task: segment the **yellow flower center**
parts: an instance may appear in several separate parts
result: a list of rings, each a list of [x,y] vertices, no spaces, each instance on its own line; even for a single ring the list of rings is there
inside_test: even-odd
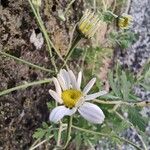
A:
[[[71,89],[63,91],[61,96],[63,100],[65,106],[69,108],[73,108],[80,99],[82,96],[83,95],[82,92],[74,89]]]
[[[126,17],[122,17],[124,18],[120,18],[118,24],[118,25],[120,28],[124,27],[122,28],[128,27],[130,23],[128,22],[130,22],[130,18]]]

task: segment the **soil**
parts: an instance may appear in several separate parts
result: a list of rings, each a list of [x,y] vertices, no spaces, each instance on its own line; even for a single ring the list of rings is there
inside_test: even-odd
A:
[[[50,88],[51,84],[45,84],[43,85],[35,86],[22,90],[15,91],[7,95],[0,97],[0,150],[24,150],[28,149],[33,144],[34,140],[32,136],[36,128],[40,127],[43,121],[48,121],[49,113],[46,103],[51,100],[48,91]],[[33,31],[37,34],[41,33],[31,9],[28,1],[24,1],[20,0],[17,1],[13,0],[1,0],[0,11],[0,49],[10,54],[38,65],[47,68],[53,69],[48,57],[47,47],[43,44],[41,49],[37,49],[30,41],[30,37]],[[60,51],[63,56],[66,50],[69,43],[70,32],[72,28],[79,19],[82,13],[83,1],[79,0],[71,6],[71,11],[68,12],[68,18],[66,22],[61,21],[58,17],[58,9],[64,10],[68,4],[67,0],[61,0],[58,4],[55,0],[51,1],[45,0],[42,4],[41,11],[42,9],[42,18],[48,31],[51,36],[51,38],[54,43]],[[26,82],[30,82],[46,78],[53,76],[49,74],[36,69],[33,69],[27,65],[19,64],[15,61],[9,58],[5,58],[0,55],[0,91],[22,84]]]

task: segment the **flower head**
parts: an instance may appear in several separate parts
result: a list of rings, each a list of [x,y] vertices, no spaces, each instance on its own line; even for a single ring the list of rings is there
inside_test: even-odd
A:
[[[57,76],[57,78],[55,78],[54,76],[53,81],[55,85],[56,91],[50,90],[49,91],[50,95],[62,106],[58,106],[51,111],[49,119],[51,119],[49,120],[55,123],[62,119],[65,116],[70,116],[74,114],[77,110],[80,114],[80,115],[90,122],[97,124],[101,124],[104,120],[105,117],[102,110],[96,105],[91,103],[89,103],[89,101],[94,99],[107,93],[106,91],[101,91],[93,94],[89,94],[88,96],[88,93],[96,81],[96,78],[91,79],[82,91],[81,88],[82,72],[79,72],[78,75],[77,80],[74,74],[71,70],[67,71],[64,69],[63,68]]]
[[[32,2],[35,6],[40,7],[41,5],[41,0],[32,0]]]
[[[81,34],[87,38],[91,38],[93,35],[94,37],[94,35],[99,27],[100,23],[100,20],[98,15],[95,15],[95,13],[88,10],[86,10],[78,25],[78,29]]]
[[[118,23],[117,23],[119,28],[122,29],[127,29],[131,26],[133,19],[131,15],[126,14],[122,14],[119,18],[118,16]]]

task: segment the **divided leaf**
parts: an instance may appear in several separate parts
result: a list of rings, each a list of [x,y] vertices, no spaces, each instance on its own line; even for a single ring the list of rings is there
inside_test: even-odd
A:
[[[128,109],[128,116],[129,120],[134,126],[139,128],[140,130],[144,132],[146,128],[148,121],[148,120],[139,113],[138,109],[134,108],[130,108],[132,109]]]

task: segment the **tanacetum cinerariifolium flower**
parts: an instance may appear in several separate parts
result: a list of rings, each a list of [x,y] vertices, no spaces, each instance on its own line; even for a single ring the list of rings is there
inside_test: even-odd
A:
[[[118,20],[117,24],[120,29],[127,29],[131,26],[133,19],[131,15],[126,14],[122,14],[121,16],[117,18]]]
[[[99,27],[100,23],[100,21],[99,16],[95,14],[96,13],[89,11],[91,10],[87,10],[85,11],[83,16],[79,22],[78,27],[79,32],[85,37],[87,38],[91,38],[93,35],[94,37],[94,35]]]
[[[50,95],[61,105],[54,108],[50,114],[49,118],[52,122],[56,123],[60,120],[65,116],[69,116],[73,115],[76,111],[78,111],[80,115],[91,123],[100,124],[103,122],[105,117],[103,111],[96,105],[89,102],[90,101],[98,97],[106,94],[108,92],[104,91],[100,91],[96,93],[92,94],[88,94],[88,93],[93,86],[96,81],[96,78],[91,79],[88,84],[87,84],[83,90],[81,90],[82,72],[80,72],[79,71],[78,76],[77,79],[72,71],[72,70],[65,71],[67,70],[63,69],[59,71],[61,72],[57,75],[57,78],[55,78],[54,76],[53,81],[55,85],[56,91],[50,90],[49,91]]]

